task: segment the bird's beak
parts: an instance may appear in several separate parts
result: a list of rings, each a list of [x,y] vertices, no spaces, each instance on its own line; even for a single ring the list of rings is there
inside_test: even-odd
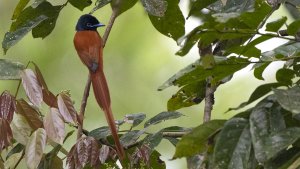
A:
[[[92,27],[101,27],[106,26],[104,24],[100,23],[98,24],[92,25]]]

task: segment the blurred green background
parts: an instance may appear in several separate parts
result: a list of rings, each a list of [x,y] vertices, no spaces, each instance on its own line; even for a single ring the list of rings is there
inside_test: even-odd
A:
[[[161,34],[152,26],[150,21],[141,4],[137,3],[132,9],[118,17],[114,25],[104,51],[104,59],[105,71],[109,85],[111,94],[113,111],[117,119],[122,119],[127,114],[142,112],[147,114],[147,119],[160,112],[165,111],[168,99],[176,92],[178,88],[172,87],[160,92],[156,90],[160,85],[176,72],[195,60],[199,57],[195,47],[186,57],[179,57],[174,54],[179,48],[173,40],[166,37]],[[93,5],[82,12],[68,4],[61,12],[56,24],[56,27],[50,35],[44,39],[33,39],[29,34],[16,45],[14,46],[4,55],[1,49],[0,54],[1,58],[9,59],[21,62],[25,64],[29,61],[34,61],[40,68],[51,91],[56,94],[63,90],[70,90],[71,95],[77,109],[79,110],[81,100],[88,73],[87,69],[80,61],[73,46],[73,38],[75,31],[75,25],[80,15],[87,13],[91,10]],[[216,93],[216,101],[213,112],[212,119],[218,119],[229,118],[236,112],[224,113],[229,107],[234,107],[247,100],[254,89],[260,84],[266,82],[255,80],[249,67],[247,69],[236,74],[230,82],[220,87]],[[153,132],[165,127],[175,125],[187,127],[193,127],[202,123],[203,107],[203,102],[202,104],[189,108],[185,108],[178,111],[186,115],[178,120],[173,120],[165,122],[151,128]],[[106,125],[104,115],[96,103],[93,94],[89,98],[86,113],[86,117],[84,123],[84,128],[89,130]],[[1,13],[0,18],[0,32],[1,42],[6,31],[8,31],[11,23],[10,19],[18,0],[8,1],[1,0],[0,3],[0,9]],[[161,158],[167,162],[167,167],[171,169],[178,169],[187,168],[184,159],[170,161],[175,150],[173,146],[167,141],[163,141],[156,149],[164,156]],[[107,6],[96,12],[94,14],[101,22],[107,24],[112,10]],[[0,81],[0,91],[7,90],[14,94],[16,90],[18,81]],[[267,73],[263,75],[269,81],[273,82],[276,64],[268,68]],[[198,24],[194,21],[188,21],[186,25],[187,27],[187,32]],[[181,6],[182,10],[186,12],[187,4],[182,1]],[[74,140],[66,144],[65,148],[70,149]],[[24,97],[24,91],[21,89],[19,97]],[[51,1],[54,4],[62,3],[58,1]],[[103,34],[103,28],[98,31]],[[49,111],[45,107],[44,112]],[[23,165],[18,168],[25,168]]]

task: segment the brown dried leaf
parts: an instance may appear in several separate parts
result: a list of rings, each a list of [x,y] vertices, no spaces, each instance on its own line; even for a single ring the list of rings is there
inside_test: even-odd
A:
[[[23,87],[25,91],[25,92],[29,99],[35,106],[40,107],[43,100],[42,88],[39,83],[35,74],[31,69],[26,69],[22,71],[21,70],[21,75]]]
[[[47,105],[51,107],[58,108],[57,101],[57,99],[55,95],[51,92],[46,89],[42,89],[43,96],[43,100]]]
[[[0,99],[0,118],[6,119],[9,123],[11,122],[13,118],[14,112],[16,108],[15,98],[7,91],[5,91],[1,94]]]
[[[28,123],[26,119],[23,115],[16,113],[14,116],[13,121],[12,121],[10,126],[11,126],[12,131],[14,139],[19,143],[26,145],[33,130]]]
[[[99,159],[102,165],[103,164],[104,164],[107,159],[108,159],[110,151],[110,147],[105,145],[102,145],[101,149],[100,147]]]
[[[44,119],[44,127],[48,137],[53,140],[53,141],[57,143],[62,144],[64,139],[65,133],[65,127],[64,122],[61,116],[58,111],[58,109],[54,108],[50,108],[50,112],[47,113]]]
[[[60,114],[62,115],[65,121],[71,123],[73,121],[76,125],[77,123],[77,119],[76,114],[77,114],[72,101],[69,94],[67,92],[63,92],[59,94],[57,100],[58,98],[58,106]]]
[[[22,99],[18,100],[17,101],[17,105],[16,103],[17,110],[16,112],[24,116],[26,119],[28,123],[34,130],[43,126],[43,123],[40,117],[38,112],[24,100]]]
[[[43,156],[44,148],[45,150],[47,135],[46,137],[46,132],[43,128],[39,128],[32,134],[26,146],[25,151],[25,160],[28,168],[31,169],[36,169],[38,166]]]
[[[11,129],[9,123],[6,119],[0,118],[0,151],[1,153],[3,149],[6,148],[12,144],[12,139],[13,137]]]
[[[40,70],[38,66],[33,62],[31,62],[35,67],[36,76],[38,81],[40,85],[41,87],[42,85],[42,88],[47,90],[48,92],[48,88],[46,83]]]
[[[92,137],[84,137],[80,139],[79,139],[76,144],[72,147],[67,157],[67,164],[69,169],[78,169],[82,168],[88,164],[92,167],[96,167],[100,164],[99,157],[99,148],[97,140],[96,140]]]

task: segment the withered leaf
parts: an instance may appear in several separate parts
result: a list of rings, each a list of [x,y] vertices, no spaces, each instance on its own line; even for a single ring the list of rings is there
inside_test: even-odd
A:
[[[6,119],[9,123],[11,122],[13,118],[14,112],[16,108],[15,98],[7,91],[5,91],[1,94],[0,99],[0,118]]]

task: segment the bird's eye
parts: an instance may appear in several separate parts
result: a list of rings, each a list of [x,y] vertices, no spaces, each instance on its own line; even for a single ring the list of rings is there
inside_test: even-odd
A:
[[[87,26],[88,27],[92,27],[91,23],[87,23],[86,27]]]

